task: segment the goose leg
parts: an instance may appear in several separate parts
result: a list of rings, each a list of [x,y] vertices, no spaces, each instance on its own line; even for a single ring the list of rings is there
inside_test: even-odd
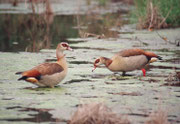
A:
[[[122,76],[125,76],[126,74],[126,72],[124,70],[122,73]]]
[[[146,71],[143,67],[143,69],[141,69],[143,73],[144,78],[146,75]]]

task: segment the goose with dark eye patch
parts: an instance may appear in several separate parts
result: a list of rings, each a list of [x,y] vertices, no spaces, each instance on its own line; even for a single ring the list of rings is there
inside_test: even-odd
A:
[[[110,60],[110,58],[102,57],[99,58],[95,60],[94,65],[94,69],[92,70],[93,72],[96,68],[97,67],[103,64],[111,71],[114,72],[123,72],[123,75],[125,75],[125,73],[129,71],[133,71],[139,69],[141,69],[143,73],[143,76],[146,76],[146,71],[144,67],[148,64],[154,62],[158,60],[156,59],[162,60],[162,57],[159,56],[152,52],[145,51],[141,49],[126,49],[128,50],[123,50],[114,55]]]
[[[65,56],[63,53],[66,50],[73,50],[69,47],[68,43],[63,42],[57,45],[56,52],[57,62],[53,63],[44,63],[37,66],[29,70],[22,72],[18,72],[15,74],[20,74],[23,76],[17,80],[24,80],[31,83],[36,85],[40,87],[49,87],[53,88],[53,87],[61,82],[65,77],[67,73],[68,69],[68,67]]]

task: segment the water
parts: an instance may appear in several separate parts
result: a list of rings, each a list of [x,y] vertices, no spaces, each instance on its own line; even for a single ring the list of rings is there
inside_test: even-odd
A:
[[[57,118],[64,121],[67,121],[75,110],[77,105],[82,103],[99,102],[104,102],[111,107],[118,113],[124,113],[128,115],[128,118],[134,122],[144,121],[147,114],[160,108],[167,110],[169,117],[174,123],[178,123],[179,111],[179,97],[180,93],[178,87],[163,85],[166,83],[170,83],[167,80],[169,74],[174,72],[175,67],[177,72],[180,68],[179,61],[175,62],[173,58],[179,58],[179,48],[174,46],[168,46],[165,43],[162,49],[167,49],[167,51],[163,52],[158,48],[152,45],[146,46],[146,49],[153,51],[163,57],[163,61],[153,63],[146,77],[142,77],[142,72],[138,71],[128,72],[133,76],[122,77],[121,74],[114,76],[114,74],[105,68],[97,68],[94,73],[91,72],[95,58],[102,56],[111,57],[115,52],[127,47],[131,47],[135,44],[142,45],[137,40],[127,40],[119,38],[113,40],[111,39],[100,39],[89,38],[80,40],[84,40],[84,42],[79,42],[75,39],[68,39],[73,43],[69,45],[75,48],[73,52],[66,52],[67,60],[69,64],[69,70],[66,79],[55,88],[54,89],[46,88],[40,88],[23,81],[17,82],[18,76],[13,73],[23,70],[29,69],[38,64],[48,60],[55,61],[55,50],[43,50],[38,53],[32,53],[20,52],[16,53],[8,52],[1,52],[1,76],[0,81],[1,87],[1,122],[9,122],[13,121],[17,122],[53,122]],[[150,39],[142,40],[149,43]],[[157,42],[158,45],[163,44],[163,42]],[[166,47],[174,47],[173,50]],[[44,109],[48,111],[40,111]],[[66,109],[66,113],[62,112]],[[152,35],[152,34],[147,32],[147,34]],[[128,111],[130,107],[131,111]],[[45,117],[50,119],[44,119]],[[32,119],[36,117],[36,120]],[[89,49],[86,48],[87,45]],[[168,60],[168,63],[165,61]]]
[[[5,3],[0,5],[0,11],[1,15],[0,22],[1,29],[0,30],[0,51],[7,51],[5,52],[13,51],[15,52],[20,51],[37,52],[41,49],[47,48],[45,49],[55,48],[59,42],[71,42],[66,39],[68,38],[87,37],[91,36],[88,34],[97,35],[97,37],[103,36],[106,37],[117,37],[117,31],[112,29],[119,26],[126,21],[121,20],[121,14],[127,14],[127,8],[125,5],[120,8],[119,5],[123,3],[115,3],[117,4],[112,3],[108,5],[108,9],[102,7],[100,12],[97,2],[93,1],[88,4],[84,1],[78,0],[80,1],[76,2],[72,0],[68,1],[63,1],[59,2],[55,1],[50,3],[34,3],[34,4],[23,2],[18,3],[16,6],[12,6],[12,4]],[[87,8],[82,10],[81,8]],[[76,5],[78,3],[81,5]],[[94,9],[97,8],[97,10]]]
[[[70,23],[67,27],[69,30],[64,30],[64,34],[67,34],[65,39],[66,39],[74,50],[73,52],[65,51],[69,67],[67,76],[56,88],[39,88],[29,83],[22,81],[16,81],[20,77],[14,74],[15,72],[29,69],[43,62],[53,62],[56,60],[55,55],[55,45],[61,41],[56,40],[60,34],[51,42],[51,49],[43,49],[36,53],[24,51],[28,44],[18,42],[22,48],[21,48],[11,44],[12,48],[6,50],[9,52],[0,52],[0,66],[0,123],[51,123],[56,122],[63,123],[67,123],[73,113],[79,104],[95,102],[102,102],[109,106],[115,112],[119,114],[125,114],[132,123],[142,123],[147,120],[148,115],[152,112],[160,110],[159,108],[167,112],[169,121],[174,124],[180,123],[180,106],[178,106],[180,102],[180,91],[178,86],[165,85],[177,82],[174,77],[169,77],[174,75],[176,71],[180,71],[180,48],[174,44],[167,43],[159,37],[156,32],[140,31],[136,31],[133,25],[125,25],[120,28],[122,29],[117,28],[118,37],[112,37],[103,39],[91,38],[79,38],[79,35],[74,27],[77,24],[72,21],[74,16],[55,16],[55,23],[57,20],[59,26],[58,18],[64,22],[63,26]],[[153,52],[163,57],[163,60],[152,63],[148,70],[146,78],[142,76],[142,72],[138,70],[132,72],[128,72],[131,76],[122,77],[120,73],[115,75],[105,68],[98,68],[93,72],[92,72],[94,60],[100,56],[110,57],[115,53],[126,48],[134,48],[132,47],[141,48]],[[179,38],[180,28],[174,29],[161,30],[157,31],[163,36],[166,36],[169,40],[175,43],[175,40]],[[24,15],[9,15],[13,18]],[[10,39],[9,41],[13,43]]]

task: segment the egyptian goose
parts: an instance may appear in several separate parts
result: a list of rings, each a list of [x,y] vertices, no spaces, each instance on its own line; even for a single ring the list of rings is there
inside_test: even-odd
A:
[[[145,65],[146,65],[155,61],[158,59],[160,60],[163,58],[157,55],[152,52],[145,51],[141,49],[126,49],[128,50],[123,50],[114,55],[110,60],[110,58],[102,57],[99,58],[95,60],[94,65],[94,69],[91,71],[94,71],[99,65],[104,64],[110,71],[115,72],[124,72],[121,74],[125,75],[126,72],[131,71],[138,69],[141,69],[143,73],[143,76],[147,75],[146,74],[146,70],[144,69]]]
[[[24,80],[31,83],[36,85],[40,87],[50,87],[52,88],[59,83],[64,79],[67,73],[68,66],[66,61],[65,56],[63,53],[63,51],[68,50],[73,50],[69,47],[68,43],[62,42],[63,43],[59,43],[56,49],[56,52],[57,62],[53,63],[43,63],[29,70],[22,72],[18,72],[15,74],[20,74],[23,76],[17,80]]]

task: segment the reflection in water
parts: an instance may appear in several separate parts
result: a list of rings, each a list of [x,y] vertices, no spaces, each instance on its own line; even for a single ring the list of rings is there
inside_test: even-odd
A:
[[[55,48],[56,45],[60,42],[71,42],[66,40],[68,39],[66,38],[75,38],[79,37],[78,30],[79,29],[74,28],[72,28],[76,26],[76,21],[74,16],[72,15],[55,15],[57,16],[47,14],[43,15],[29,14],[2,14],[0,20],[0,26],[2,27],[0,30],[0,51],[25,51],[36,52],[43,48],[51,48],[51,47]],[[94,34],[100,34],[101,31],[104,31],[105,36],[109,37],[116,37],[114,36],[118,34],[117,33],[113,31],[106,31],[109,30],[105,25],[101,26],[99,25],[103,24],[97,20],[97,22],[93,22],[93,24],[88,26],[88,28],[83,32],[90,32]],[[51,20],[47,21],[46,17],[47,18],[54,18],[54,20],[52,24]],[[107,29],[106,30],[102,27],[106,27]],[[91,26],[94,25],[94,27]]]
[[[43,20],[42,16],[29,14],[28,15],[24,14],[2,14],[0,20],[0,26],[2,27],[0,30],[0,50],[3,51],[30,51],[34,52],[38,51],[42,48],[50,48],[52,43],[54,48],[59,42],[66,41],[66,38],[74,38],[78,36],[78,32],[77,30],[72,28],[75,24],[73,21],[73,16],[55,16],[54,18],[54,22],[50,25],[45,22],[45,20]]]
[[[59,42],[66,41],[66,38],[77,37],[78,32],[76,31],[78,30],[71,28],[76,24],[73,19],[73,16],[54,16],[53,10],[52,10],[50,2],[47,0],[48,1],[44,1],[43,5],[45,9],[45,10],[42,14],[37,14],[36,9],[37,11],[38,6],[36,2],[32,1],[31,0],[32,4],[30,4],[32,9],[32,13],[30,14],[1,14],[0,22],[0,26],[2,27],[0,30],[0,51],[25,51],[36,52],[43,48],[50,48],[53,43],[55,47]]]
[[[111,29],[120,27],[122,24],[122,22],[120,20],[120,13],[115,13],[100,15],[102,14],[92,13],[90,11],[90,14],[88,14],[85,16],[77,16],[77,21],[78,29],[80,37],[95,37],[99,39],[104,38],[114,37],[118,37],[118,32],[115,30],[111,30]]]
[[[22,51],[37,52],[41,49],[46,48],[48,49],[52,47],[54,48],[60,42],[71,42],[66,40],[68,39],[66,38],[88,37],[106,38],[109,37],[117,37],[118,33],[115,29],[120,27],[122,25],[121,18],[122,13],[116,12],[118,13],[110,13],[102,15],[96,13],[92,13],[91,10],[85,15],[55,15],[51,6],[49,0],[44,1],[42,4],[44,8],[44,13],[38,14],[37,10],[40,9],[38,3],[32,0],[30,6],[32,13],[26,14],[11,14],[9,13],[1,14],[0,23],[0,51]]]

